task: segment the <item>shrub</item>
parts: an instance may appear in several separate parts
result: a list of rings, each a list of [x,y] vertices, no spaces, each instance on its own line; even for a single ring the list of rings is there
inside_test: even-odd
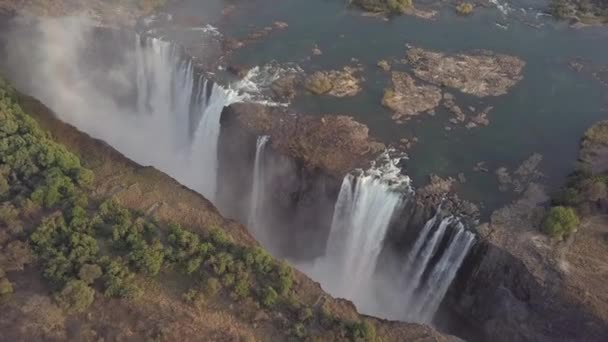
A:
[[[555,238],[561,239],[575,232],[580,222],[575,210],[569,207],[558,206],[550,209],[548,216],[545,219],[543,226],[545,233]]]
[[[138,298],[142,293],[141,289],[137,287],[134,281],[134,274],[129,270],[127,265],[119,259],[112,261],[106,266],[104,279],[106,288],[105,291],[105,295],[109,296],[127,298]]]
[[[346,325],[348,335],[352,340],[359,341],[359,340],[366,341],[376,341],[376,331],[374,325],[366,321],[362,322],[358,322],[350,323]]]
[[[164,261],[165,253],[163,245],[158,241],[149,246],[145,241],[141,241],[133,247],[132,251],[129,254],[129,259],[137,269],[144,272],[149,275],[157,275],[162,267]]]
[[[60,305],[69,312],[80,313],[86,310],[91,305],[94,300],[95,291],[91,288],[82,280],[72,280],[66,284],[62,291],[58,294],[56,298]]]
[[[284,296],[288,294],[291,289],[293,285],[294,279],[294,272],[290,265],[283,261],[278,265],[278,275],[277,288],[280,294]]]
[[[206,280],[204,287],[204,291],[206,296],[211,297],[215,296],[219,291],[222,287],[221,284],[217,278],[211,277]]]
[[[238,279],[235,284],[234,286],[233,293],[236,298],[239,299],[245,298],[249,296],[250,287],[248,279]]]
[[[0,297],[2,297],[10,294],[13,293],[13,286],[10,281],[6,278],[0,278]]]
[[[275,305],[278,299],[278,295],[277,293],[272,287],[268,286],[263,290],[261,304],[269,308]]]
[[[458,5],[457,4],[456,10],[458,14],[463,15],[468,15],[472,13],[474,8],[472,3],[463,2]]]
[[[97,279],[103,275],[102,269],[97,265],[93,264],[84,264],[80,269],[79,274],[79,278],[88,284],[91,284]]]
[[[299,312],[298,318],[301,322],[305,322],[309,320],[313,317],[313,313],[311,308],[309,307],[304,307],[306,308],[302,308]]]
[[[296,323],[292,329],[291,332],[292,335],[300,339],[304,339],[307,335],[307,332],[305,326],[301,323]]]

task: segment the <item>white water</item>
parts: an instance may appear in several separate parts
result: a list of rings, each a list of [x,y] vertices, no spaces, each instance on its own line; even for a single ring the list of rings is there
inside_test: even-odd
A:
[[[331,229],[326,248],[326,254],[312,265],[304,268],[313,278],[321,281],[324,287],[333,295],[350,299],[364,312],[376,312],[378,309],[373,298],[376,290],[374,283],[374,274],[378,258],[382,250],[385,237],[394,214],[400,211],[405,200],[411,193],[409,178],[400,174],[400,169],[396,166],[397,160],[390,160],[387,153],[382,164],[367,171],[345,176],[335,206]]]
[[[9,66],[28,69],[27,75],[37,75],[35,79],[21,85],[27,92],[40,99],[55,111],[60,118],[95,137],[105,141],[139,164],[153,166],[169,174],[185,185],[199,192],[213,202],[215,196],[217,177],[217,147],[220,129],[220,116],[223,107],[242,99],[235,91],[223,88],[195,74],[192,62],[181,57],[179,50],[172,45],[159,39],[134,37],[130,47],[125,46],[110,59],[92,56],[90,42],[97,40],[89,23],[77,18],[43,20],[39,25],[39,29],[34,37],[15,39],[10,48]]]
[[[437,223],[440,212],[438,209],[437,214],[426,223],[408,257],[406,265],[402,273],[402,295],[403,301],[402,306],[405,313],[403,319],[414,322],[427,323],[431,322],[449,287],[474,241],[474,235],[466,230],[461,223],[453,224],[455,221],[454,217],[450,216],[441,220],[437,227]],[[444,250],[439,251],[439,245],[451,226],[455,232]],[[439,252],[440,259],[434,264],[429,264],[433,257],[437,257]],[[426,274],[426,278],[422,277]]]
[[[266,183],[265,161],[265,149],[270,137],[268,136],[260,136],[257,138],[256,149],[251,196],[248,220],[248,227],[256,237],[260,238],[263,232],[260,229],[260,225],[263,224],[264,214],[265,190],[267,185]]]

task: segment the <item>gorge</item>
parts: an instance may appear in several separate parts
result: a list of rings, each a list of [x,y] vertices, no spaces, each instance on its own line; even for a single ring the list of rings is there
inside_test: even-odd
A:
[[[81,17],[16,19],[0,49],[7,57],[0,66],[17,89],[42,101],[58,119],[102,141],[145,168],[155,168],[208,199],[223,215],[246,225],[248,234],[277,259],[284,259],[313,280],[332,296],[351,301],[360,313],[376,317],[385,325],[395,321],[425,324],[467,340],[571,340],[602,341],[608,330],[601,303],[591,306],[573,294],[581,284],[562,285],[570,280],[566,261],[550,240],[538,236],[538,212],[547,201],[535,183],[519,167],[511,174],[524,196],[497,211],[491,200],[480,208],[470,202],[489,194],[474,192],[487,176],[479,172],[456,178],[433,176],[422,182],[417,160],[364,124],[358,116],[333,115],[358,104],[340,104],[331,99],[290,98],[291,90],[276,90],[278,80],[292,86],[296,94],[304,70],[284,62],[275,74],[265,74],[270,68],[256,67],[239,75],[231,65],[208,68],[201,55],[191,54],[198,41],[188,45],[188,34],[221,36],[213,27],[185,28],[169,19],[166,27],[146,26],[140,31],[103,27]],[[463,112],[475,114],[482,102],[458,93],[456,100],[471,104]],[[449,99],[442,83],[435,80],[436,101]],[[162,198],[151,206],[138,208],[146,212],[161,211],[166,204]],[[361,81],[378,85],[383,76],[367,72]],[[129,184],[107,190],[120,195],[137,186]],[[516,62],[518,78],[499,93],[522,80],[523,63]],[[409,77],[395,57],[392,67]],[[168,37],[183,29],[182,41]],[[56,130],[57,139],[74,144]],[[326,109],[319,116],[314,109],[316,104]],[[316,308],[323,300],[321,295],[311,307]],[[491,53],[479,53],[491,63]],[[449,72],[445,78],[459,84]],[[274,23],[275,31],[286,25]],[[436,160],[443,163],[443,156],[437,153]],[[441,126],[435,131],[449,132]]]

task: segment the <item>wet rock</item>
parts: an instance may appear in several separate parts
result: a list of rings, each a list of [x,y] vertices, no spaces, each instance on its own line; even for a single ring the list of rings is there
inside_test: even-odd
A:
[[[319,56],[323,54],[322,50],[316,45],[315,45],[312,50],[312,54],[316,56]]]
[[[462,183],[466,183],[466,178],[464,174],[464,173],[460,172],[462,173],[459,173],[457,177],[459,182]]]
[[[486,165],[486,163],[482,161],[482,162],[475,163],[477,164],[473,167],[473,171],[478,172],[489,172],[489,170]]]
[[[320,95],[327,95],[337,97],[347,97],[354,96],[361,91],[361,84],[362,79],[356,77],[356,73],[360,72],[360,68],[344,67],[342,70],[320,71],[314,73],[306,79],[305,85],[306,89],[315,94]]]
[[[431,85],[420,85],[408,74],[404,72],[392,71],[392,78],[393,88],[386,90],[382,102],[383,105],[391,109],[395,114],[391,117],[395,120],[400,120],[404,121],[423,112],[432,110],[437,107],[441,99],[441,92],[439,88]]]
[[[380,68],[385,71],[390,71],[391,67],[391,66],[388,61],[384,60],[380,60],[377,64],[379,68]]]
[[[289,25],[285,22],[279,21],[275,21],[274,23],[274,27],[278,28],[279,29],[284,29],[288,27]]]
[[[504,95],[510,88],[523,79],[522,73],[525,62],[516,57],[502,54],[496,54],[489,51],[480,51],[470,55],[464,54],[448,55],[444,53],[431,51],[418,48],[412,48],[407,52],[408,61],[412,64],[415,75],[420,78],[433,84],[455,88],[463,92],[480,97]]]
[[[455,119],[453,123],[456,124],[459,122],[463,122],[466,118],[465,114],[461,108],[455,103],[455,98],[452,94],[448,93],[444,93],[443,98],[443,106],[447,109],[453,114],[455,115]]]
[[[504,192],[505,191],[512,190],[517,193],[523,193],[529,184],[543,176],[543,175],[538,169],[539,165],[542,160],[542,155],[535,153],[525,160],[511,175],[506,167],[501,167],[496,170],[496,174],[499,182],[499,190]]]
[[[468,128],[473,128],[479,126],[488,126],[490,122],[487,116],[490,111],[493,110],[493,106],[489,106],[477,114],[471,117],[470,122],[465,126]]]
[[[241,65],[230,65],[227,67],[227,71],[231,73],[240,78],[244,78],[246,76],[250,69],[249,67]]]
[[[323,170],[329,174],[341,177],[346,173],[356,168],[366,168],[373,159],[385,149],[384,145],[376,141],[370,136],[368,127],[356,121],[352,117],[339,115],[332,115],[321,117],[295,113],[285,108],[269,107],[261,105],[246,103],[232,105],[223,110],[223,120],[235,120],[240,126],[256,135],[270,135],[272,147],[279,152],[301,162],[309,170],[319,169]]]
[[[271,90],[273,94],[273,97],[282,101],[289,101],[296,97],[297,93],[296,89],[300,86],[301,82],[301,78],[299,75],[291,73],[279,78],[271,84]]]

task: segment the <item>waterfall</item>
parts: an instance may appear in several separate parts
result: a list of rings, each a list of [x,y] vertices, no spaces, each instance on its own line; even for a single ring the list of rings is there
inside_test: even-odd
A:
[[[257,138],[252,187],[248,224],[249,229],[251,229],[253,234],[259,239],[262,232],[258,228],[262,222],[264,213],[263,208],[265,199],[266,179],[265,167],[264,163],[265,157],[265,147],[271,137],[265,135]]]
[[[213,202],[215,198],[218,167],[217,148],[220,129],[220,118],[223,107],[242,100],[244,96],[206,79],[198,74],[191,59],[184,57],[179,47],[159,39],[130,34],[118,31],[107,33],[101,39],[90,23],[77,18],[61,18],[40,21],[38,31],[25,28],[20,33],[29,44],[25,46],[22,41],[9,42],[11,53],[8,70],[29,70],[29,74],[37,77],[16,82],[22,90],[38,98],[55,112],[61,120],[69,123],[96,138],[103,140],[131,159],[144,166],[152,166],[170,175],[186,186],[202,194]],[[12,75],[19,81],[20,74]]]
[[[137,113],[140,118],[147,118],[157,123],[159,128],[164,127],[171,132],[161,132],[174,138],[170,143],[174,148],[176,155],[186,166],[179,169],[175,175],[181,182],[199,192],[213,202],[215,198],[218,166],[217,151],[220,128],[220,118],[223,107],[239,100],[238,96],[214,83],[195,75],[192,60],[182,60],[178,49],[169,43],[153,38],[140,39],[139,35],[136,39],[135,57],[137,88]],[[147,162],[172,174],[169,166],[153,157]]]
[[[374,311],[373,307],[374,277],[377,261],[383,247],[385,237],[393,217],[402,207],[405,201],[411,193],[409,178],[400,174],[400,170],[396,165],[399,159],[390,159],[386,153],[381,166],[349,174],[344,177],[339,195],[335,205],[333,218],[325,256],[316,261],[308,272],[314,279],[320,279],[329,292],[334,295],[350,299],[363,311]]]
[[[457,220],[452,216],[443,218],[437,226],[441,209],[438,209],[437,213],[425,224],[407,258],[406,263],[402,271],[401,285],[403,302],[398,304],[404,308],[404,320],[425,323],[430,323],[457,272],[474,241],[474,234],[468,232],[460,222],[453,224]],[[443,250],[439,249],[441,243],[448,230],[452,225],[454,233]],[[439,257],[439,261],[433,264],[430,263],[432,259]]]

